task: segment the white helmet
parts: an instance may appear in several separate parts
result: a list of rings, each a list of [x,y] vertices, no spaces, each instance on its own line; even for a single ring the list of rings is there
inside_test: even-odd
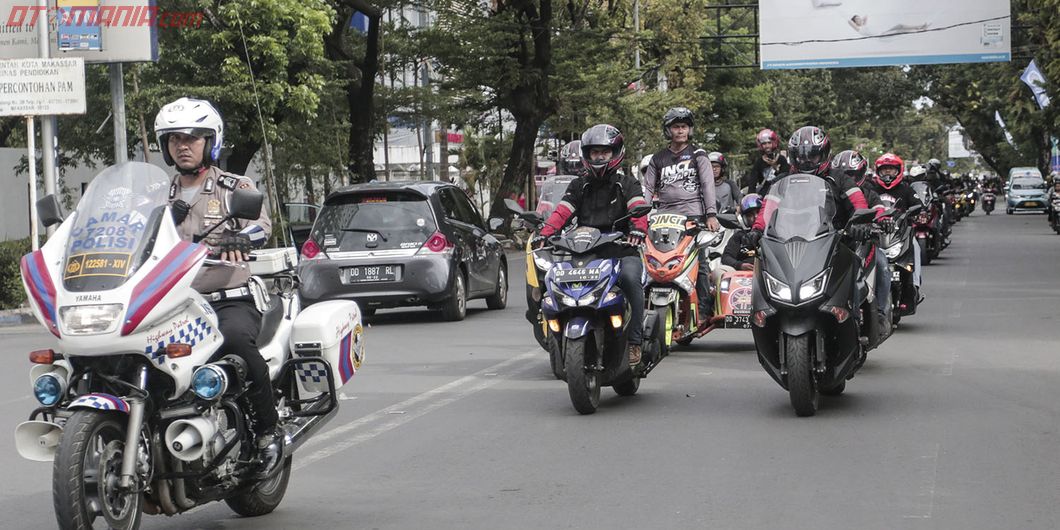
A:
[[[223,121],[219,113],[209,101],[183,97],[162,107],[156,117],[154,126],[157,141],[166,163],[171,166],[175,165],[167,146],[167,134],[177,132],[205,138],[206,144],[202,166],[212,165],[218,160],[223,142]]]

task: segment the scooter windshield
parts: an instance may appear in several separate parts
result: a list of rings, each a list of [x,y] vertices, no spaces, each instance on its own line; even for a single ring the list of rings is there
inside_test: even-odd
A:
[[[775,183],[767,198],[767,203],[764,207],[766,212],[773,212],[768,218],[767,235],[783,242],[796,238],[809,241],[833,231],[832,220],[837,208],[828,182],[817,176],[809,174],[795,174],[786,177]]]
[[[140,162],[128,162],[106,168],[92,180],[74,213],[75,217],[66,245],[63,274],[63,285],[68,291],[77,292],[109,290],[121,286],[141,265],[152,252],[155,238],[168,201],[169,179],[164,171],[157,166]]]
[[[911,186],[914,191],[918,196],[918,197],[923,204],[929,204],[932,200],[932,192],[928,183],[922,181],[912,182]]]
[[[670,252],[676,249],[685,231],[685,223],[688,217],[678,214],[662,213],[658,213],[651,216],[649,220],[649,236],[653,246],[658,250],[662,252]]]

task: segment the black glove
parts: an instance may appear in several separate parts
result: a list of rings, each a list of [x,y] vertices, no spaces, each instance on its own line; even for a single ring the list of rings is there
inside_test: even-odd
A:
[[[639,246],[643,245],[646,235],[645,233],[636,229],[632,229],[628,234],[627,239],[630,244],[634,246]]]
[[[177,226],[181,225],[186,218],[191,208],[190,204],[182,200],[177,200],[170,204],[171,208],[172,216],[174,222]]]
[[[746,243],[752,250],[758,247],[760,240],[762,236],[762,232],[755,229],[753,229],[747,232],[746,239]]]
[[[226,252],[231,253],[235,251],[241,251],[244,255],[249,254],[252,246],[249,237],[243,234],[237,234],[235,235],[222,237],[217,245],[216,252],[219,255]]]
[[[532,237],[530,241],[530,248],[535,250],[543,247],[545,243],[547,238],[541,235],[537,235]]]
[[[860,242],[867,241],[872,236],[871,227],[864,225],[853,225],[848,231],[848,235],[852,240]]]
[[[884,217],[877,221],[882,230],[886,233],[893,233],[896,228],[896,223],[892,218],[888,217]]]

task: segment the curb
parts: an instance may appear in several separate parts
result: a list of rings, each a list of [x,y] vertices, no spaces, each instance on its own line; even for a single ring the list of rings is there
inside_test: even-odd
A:
[[[29,308],[21,308],[17,309],[0,311],[0,327],[5,327],[18,326],[37,323],[36,319]]]

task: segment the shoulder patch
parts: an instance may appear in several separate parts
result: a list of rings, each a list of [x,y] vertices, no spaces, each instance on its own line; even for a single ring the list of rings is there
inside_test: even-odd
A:
[[[230,190],[235,190],[239,181],[237,177],[230,175],[220,175],[217,180],[218,185]]]

